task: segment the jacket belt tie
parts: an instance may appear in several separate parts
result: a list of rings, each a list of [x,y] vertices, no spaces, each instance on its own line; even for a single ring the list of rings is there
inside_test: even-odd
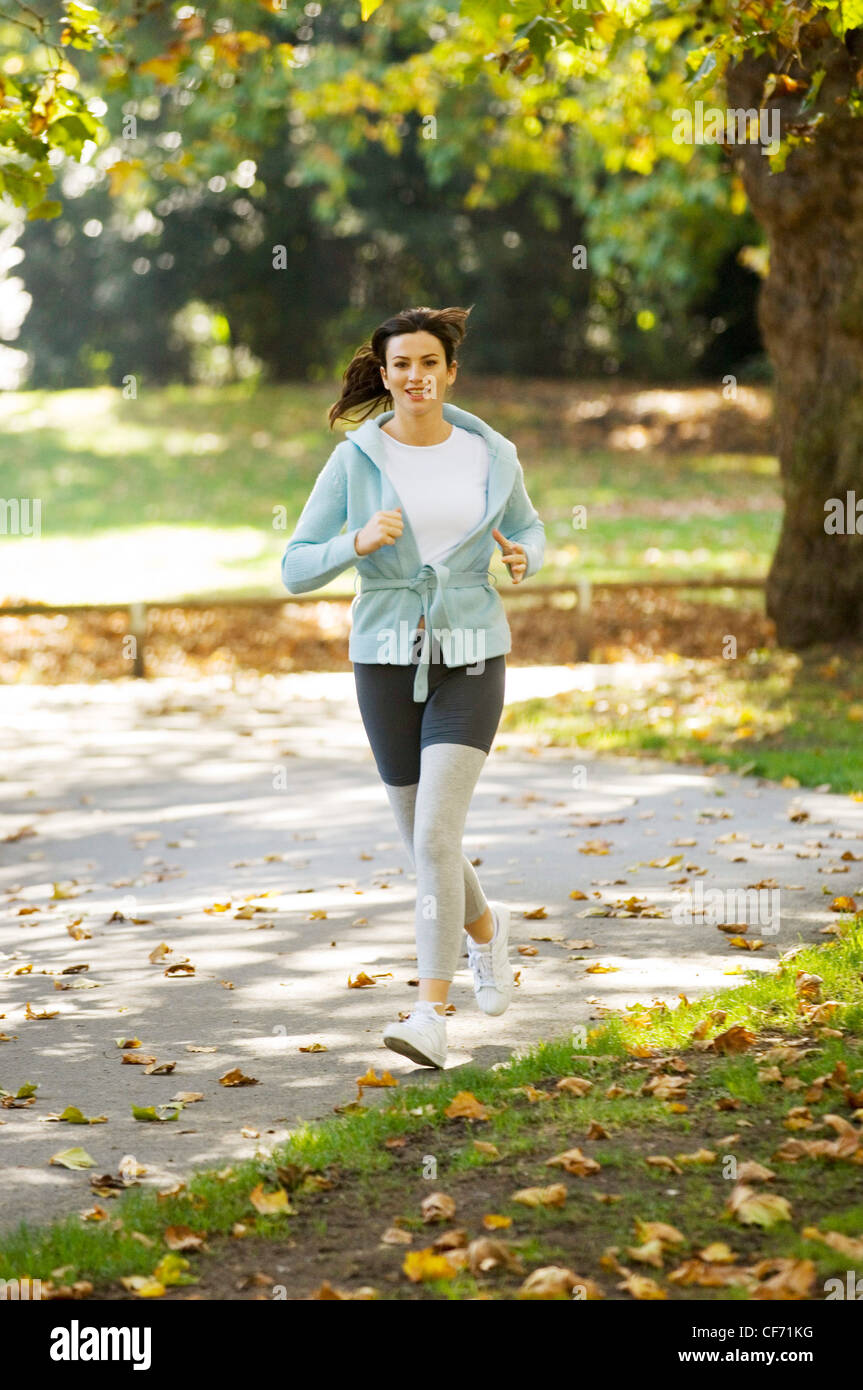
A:
[[[428,673],[434,631],[453,631],[446,603],[445,591],[447,587],[456,588],[488,586],[490,582],[488,571],[452,571],[442,562],[432,562],[424,565],[415,576],[368,580],[360,575],[360,594],[375,590],[404,587],[409,588],[420,597],[425,625],[425,636],[414,682],[413,701],[425,701],[428,695]]]

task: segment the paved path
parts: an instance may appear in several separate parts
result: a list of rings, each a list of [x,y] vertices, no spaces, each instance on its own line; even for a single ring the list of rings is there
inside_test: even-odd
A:
[[[359,720],[350,673],[187,682],[171,680],[0,690],[0,1032],[0,1086],[13,1093],[26,1080],[39,1083],[35,1105],[0,1110],[0,1224],[46,1219],[90,1206],[89,1175],[48,1165],[52,1153],[82,1144],[96,1160],[95,1173],[116,1172],[122,1157],[133,1154],[158,1185],[201,1164],[221,1164],[273,1145],[303,1118],[321,1117],[357,1095],[353,1080],[372,1066],[415,1081],[436,1076],[381,1047],[381,1027],[414,1001],[413,878]],[[522,982],[508,1014],[489,1019],[475,1007],[465,960],[451,991],[449,1068],[474,1060],[486,1065],[598,1017],[597,1007],[697,994],[733,980],[725,972],[739,964],[769,970],[778,953],[833,921],[831,895],[862,891],[863,805],[838,797],[642,760],[589,760],[583,787],[573,775],[574,753],[501,733],[478,783],[464,839],[488,895],[508,900],[515,908],[513,954]],[[760,952],[737,951],[714,925],[679,925],[666,917],[585,917],[585,913],[635,894],[670,913],[680,878],[727,891],[774,879],[782,891],[779,932],[749,927],[767,943]],[[596,680],[595,668],[509,668],[507,701]],[[163,1104],[181,1090],[204,1093],[171,1123],[134,1122],[130,1105]],[[123,1064],[115,1038],[140,1037],[143,1052],[177,1065],[168,1076]],[[109,1122],[86,1127],[44,1121],[70,1104]],[[261,1084],[227,1088],[217,1079],[235,1066]],[[247,898],[266,893],[251,920],[234,917]],[[166,965],[188,958],[195,975],[166,977]],[[361,970],[380,978],[372,989],[346,987]],[[592,959],[618,968],[613,974],[586,974]],[[27,1005],[59,1014],[45,1020],[25,1018]],[[591,937],[598,948],[581,952],[563,943]],[[582,854],[583,845],[606,840],[607,854]],[[647,865],[678,853],[684,860],[668,869]],[[148,959],[160,942],[171,948],[161,964]],[[522,912],[542,907],[546,920],[526,920]],[[51,899],[55,882],[76,896]],[[519,956],[517,945],[535,945],[536,956]],[[318,1041],[327,1052],[299,1052]]]

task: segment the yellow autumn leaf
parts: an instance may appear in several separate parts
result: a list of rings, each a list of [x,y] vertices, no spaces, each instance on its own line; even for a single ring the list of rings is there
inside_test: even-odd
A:
[[[264,1192],[263,1183],[259,1183],[249,1194],[249,1200],[260,1214],[292,1214],[293,1210],[290,1206],[287,1192],[281,1188],[269,1193]]]

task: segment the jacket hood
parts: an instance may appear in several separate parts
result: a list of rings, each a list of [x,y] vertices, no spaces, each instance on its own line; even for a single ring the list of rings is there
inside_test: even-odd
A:
[[[515,447],[512,442],[491,427],[479,417],[445,401],[442,408],[443,418],[454,425],[483,435],[488,445],[491,464],[497,459],[515,459]],[[364,421],[357,429],[345,431],[345,438],[358,447],[383,471],[385,446],[381,436],[380,426],[394,417],[395,411],[391,410]]]

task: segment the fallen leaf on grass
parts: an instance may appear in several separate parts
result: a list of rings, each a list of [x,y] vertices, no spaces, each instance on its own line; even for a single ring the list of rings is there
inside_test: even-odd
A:
[[[676,1162],[680,1164],[709,1164],[715,1162],[717,1157],[716,1152],[701,1147],[700,1149],[692,1153],[679,1153],[675,1155]]]
[[[437,1279],[448,1279],[454,1277],[457,1272],[458,1266],[456,1262],[445,1254],[438,1254],[430,1246],[421,1250],[408,1252],[402,1265],[402,1270],[413,1283]],[[455,1256],[461,1252],[452,1252]]]
[[[546,1160],[546,1166],[560,1166],[567,1172],[576,1176],[586,1176],[595,1174],[600,1171],[600,1165],[596,1160],[584,1155],[579,1147],[574,1147]]]
[[[249,1200],[257,1211],[261,1214],[293,1214],[293,1210],[289,1204],[287,1191],[280,1188],[268,1193],[264,1191],[263,1183],[259,1183],[249,1194]]]
[[[479,1237],[470,1242],[467,1248],[467,1265],[473,1275],[486,1274],[498,1268],[502,1268],[508,1272],[520,1274],[524,1272],[523,1265],[518,1257],[505,1242],[487,1237]]]
[[[753,1160],[748,1160],[739,1166],[737,1173],[738,1182],[746,1183],[772,1180],[777,1176],[773,1171]]]
[[[399,1227],[393,1226],[386,1230],[380,1239],[380,1243],[388,1245],[396,1245],[401,1244],[408,1245],[412,1243],[413,1237],[410,1232]]]
[[[398,1086],[399,1082],[393,1077],[389,1071],[384,1071],[380,1077],[376,1076],[374,1069],[370,1066],[366,1074],[359,1078],[355,1078],[358,1089],[358,1099],[361,1099],[364,1087],[374,1088]]]
[[[205,1233],[197,1233],[187,1226],[183,1225],[175,1225],[167,1228],[163,1234],[163,1239],[171,1251],[192,1250],[200,1250],[206,1238]]]
[[[165,1286],[184,1285],[196,1283],[197,1279],[187,1273],[190,1267],[189,1261],[177,1253],[168,1253],[162,1258],[153,1271],[153,1278]]]
[[[648,1156],[645,1161],[648,1165],[665,1169],[678,1175],[682,1175],[683,1171],[669,1156]]]
[[[512,1225],[512,1218],[504,1215],[493,1213],[488,1213],[483,1215],[482,1222],[485,1228],[490,1230],[501,1229],[506,1229]]]
[[[563,1298],[572,1299],[574,1294],[587,1300],[594,1301],[604,1298],[603,1292],[594,1281],[580,1278],[568,1268],[559,1266],[545,1266],[532,1271],[517,1292],[517,1299],[534,1299],[555,1300]]]
[[[736,1184],[725,1205],[725,1211],[736,1218],[742,1224],[750,1225],[754,1224],[769,1228],[781,1222],[791,1220],[791,1208],[788,1200],[776,1194],[759,1192],[744,1184]]]
[[[165,1286],[151,1276],[139,1275],[122,1276],[119,1281],[126,1290],[134,1293],[139,1297],[161,1297],[165,1292]]]
[[[635,1298],[639,1300],[656,1300],[667,1299],[668,1295],[656,1282],[648,1277],[637,1274],[631,1274],[625,1279],[616,1285],[617,1288],[630,1293]]]
[[[531,1207],[546,1206],[563,1206],[567,1198],[567,1188],[561,1182],[544,1187],[537,1186],[520,1189],[509,1200]]]
[[[758,1262],[755,1266],[749,1267],[749,1272],[761,1279],[768,1270],[779,1266],[772,1276],[750,1288],[749,1297],[754,1300],[773,1300],[792,1301],[810,1298],[816,1275],[816,1267],[813,1261],[806,1259],[795,1259],[791,1257],[778,1257]]]
[[[425,1224],[450,1220],[454,1215],[456,1209],[454,1200],[447,1194],[438,1192],[431,1194],[425,1198],[421,1204],[422,1219]]]
[[[489,1114],[488,1107],[481,1103],[470,1091],[459,1091],[444,1111],[446,1118],[487,1119]]]
[[[477,1140],[473,1140],[474,1149],[485,1156],[496,1159],[501,1157],[500,1153],[496,1145],[493,1143]]]
[[[661,1241],[654,1239],[639,1247],[626,1247],[626,1253],[630,1258],[642,1263],[650,1264],[659,1269],[663,1269],[663,1247]]]
[[[564,1077],[557,1082],[555,1089],[571,1094],[577,1097],[581,1097],[588,1093],[593,1087],[593,1083],[589,1079],[572,1076],[573,1077]]]
[[[714,1037],[710,1044],[710,1049],[718,1053],[727,1054],[744,1051],[756,1041],[756,1034],[743,1025],[734,1025]]]

